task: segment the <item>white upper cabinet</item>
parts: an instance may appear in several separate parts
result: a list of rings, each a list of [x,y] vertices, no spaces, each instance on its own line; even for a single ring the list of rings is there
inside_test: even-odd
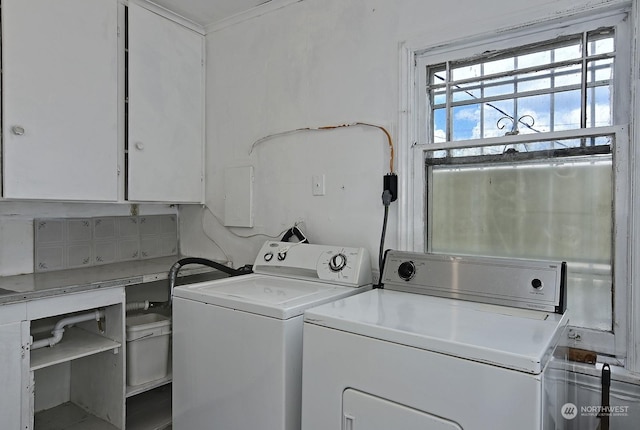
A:
[[[128,154],[128,199],[132,201],[201,202],[203,197],[204,91],[203,36],[137,5],[130,2],[128,13]]]
[[[3,128],[3,178],[4,198],[61,200],[116,201],[118,197],[118,2],[114,0],[2,0]]]

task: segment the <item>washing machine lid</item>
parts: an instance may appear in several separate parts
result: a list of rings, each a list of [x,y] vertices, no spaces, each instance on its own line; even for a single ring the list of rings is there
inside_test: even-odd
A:
[[[377,289],[311,309],[305,312],[305,324],[313,324],[373,338],[533,374],[540,374],[548,361],[568,321],[568,313],[560,314],[416,294]]]
[[[261,274],[252,274],[235,277],[181,286],[174,289],[174,298],[178,297],[275,318],[286,319],[302,315],[305,309],[363,291],[368,287],[356,288],[318,282]]]

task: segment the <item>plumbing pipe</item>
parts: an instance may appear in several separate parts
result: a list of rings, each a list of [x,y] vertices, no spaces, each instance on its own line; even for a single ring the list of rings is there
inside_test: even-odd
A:
[[[147,300],[143,302],[131,302],[126,304],[125,311],[127,312],[139,310],[148,310],[150,307],[150,302]]]
[[[49,338],[39,340],[32,343],[31,350],[39,349],[47,346],[51,347],[60,342],[63,336],[65,326],[71,325],[82,322],[94,320],[98,321],[104,317],[104,311],[100,310],[96,310],[88,313],[72,316],[59,320],[52,331],[53,336]]]

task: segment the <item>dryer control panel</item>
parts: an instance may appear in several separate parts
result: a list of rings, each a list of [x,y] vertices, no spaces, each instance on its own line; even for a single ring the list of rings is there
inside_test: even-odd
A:
[[[253,266],[254,273],[270,274],[301,279],[318,280],[326,282],[355,287],[372,284],[371,260],[368,251],[363,248],[285,242],[267,241],[260,250]]]
[[[562,313],[566,310],[566,263],[553,261],[461,256],[406,252],[389,250],[386,254],[382,280],[385,289],[466,300],[478,302]]]

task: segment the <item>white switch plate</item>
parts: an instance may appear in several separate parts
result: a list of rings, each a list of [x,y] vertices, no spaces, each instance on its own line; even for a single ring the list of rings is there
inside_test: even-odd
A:
[[[325,175],[323,174],[321,175],[313,175],[312,178],[312,194],[315,196],[321,196],[325,195]]]

